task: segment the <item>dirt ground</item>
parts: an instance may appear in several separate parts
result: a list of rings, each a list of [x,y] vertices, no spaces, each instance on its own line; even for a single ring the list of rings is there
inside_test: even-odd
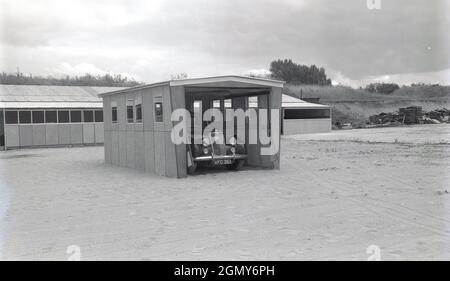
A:
[[[20,150],[0,153],[0,260],[66,260],[69,256],[66,252],[68,245],[80,246],[82,260],[152,260],[185,259],[240,260],[259,259],[282,260],[365,260],[370,256],[365,251],[371,244],[380,247],[381,260],[450,260],[450,125],[425,125],[410,127],[341,131],[324,134],[284,137],[282,141],[282,168],[278,170],[245,170],[237,172],[208,171],[183,179],[169,179],[103,164],[103,147],[93,147]]]

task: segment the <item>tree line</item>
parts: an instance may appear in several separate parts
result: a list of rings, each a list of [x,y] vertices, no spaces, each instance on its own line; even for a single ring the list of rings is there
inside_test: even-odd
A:
[[[271,78],[285,81],[286,83],[293,84],[327,85],[331,85],[331,79],[327,78],[327,76],[323,67],[318,68],[317,66],[313,65],[310,66],[298,64],[294,62],[290,59],[285,59],[283,60],[279,59],[271,62],[270,65]]]
[[[58,78],[51,76],[33,76],[32,74],[26,75],[20,72],[14,73],[8,73],[4,72],[0,74],[0,84],[29,85],[47,85],[70,86],[90,86],[113,87],[130,87],[142,84],[132,79],[130,79],[119,74],[92,75],[87,73],[87,74],[80,76],[70,76],[68,75],[62,78]]]
[[[140,85],[141,83],[118,74],[93,75],[88,73],[81,76],[66,76],[62,78],[58,78],[51,76],[33,76],[32,74],[26,75],[18,71],[17,73],[8,73],[4,72],[0,74],[0,84],[31,85],[49,85],[72,86],[92,86],[115,87],[130,87]],[[327,76],[324,68],[313,65],[310,66],[298,64],[289,59],[280,59],[270,62],[270,74],[263,77],[286,81],[285,82],[289,84],[298,85],[302,84],[313,85],[328,86],[332,84],[330,79]],[[364,90],[373,93],[390,94],[399,89],[400,85],[393,83],[371,83],[365,86]],[[171,79],[185,79],[189,77],[186,73],[179,73],[181,74],[171,75]],[[412,87],[431,86],[436,87],[440,85],[436,84],[431,84],[417,83],[410,86]]]

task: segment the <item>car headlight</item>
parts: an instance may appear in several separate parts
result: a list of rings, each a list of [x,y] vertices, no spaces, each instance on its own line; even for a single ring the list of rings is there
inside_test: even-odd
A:
[[[203,153],[206,154],[204,155],[209,154],[209,149],[208,148],[204,148],[203,151]]]
[[[231,147],[230,150],[234,155],[236,151],[235,147]]]
[[[237,143],[237,141],[235,137],[231,137],[229,140],[229,144],[232,144],[230,145],[235,146]]]

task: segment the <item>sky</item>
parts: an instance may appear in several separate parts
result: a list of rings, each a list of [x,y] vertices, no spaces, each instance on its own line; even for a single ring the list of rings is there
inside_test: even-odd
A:
[[[300,64],[323,66],[333,83],[358,87],[373,82],[381,81],[408,84],[416,82],[450,84],[450,0],[231,0],[156,0],[148,1],[126,0],[80,0],[76,1],[56,0],[0,0],[0,71],[14,72],[18,69],[25,74],[61,76],[67,74],[72,75],[117,73],[148,83],[171,79],[171,75],[185,73],[190,77],[236,74],[243,75],[267,73],[271,60],[289,58]]]

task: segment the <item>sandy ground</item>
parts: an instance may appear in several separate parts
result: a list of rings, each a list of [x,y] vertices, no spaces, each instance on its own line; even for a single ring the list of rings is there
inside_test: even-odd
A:
[[[169,179],[150,175],[132,170],[103,165],[103,147],[19,150],[0,153],[0,232],[1,260],[66,260],[69,256],[66,252],[68,245],[80,246],[82,260],[145,260],[190,259],[237,260],[260,259],[285,260],[366,260],[369,256],[365,251],[370,244],[381,247],[381,260],[450,260],[450,125],[427,125],[410,127],[344,131],[322,134],[286,137],[282,141],[282,168],[278,170],[247,170],[236,172],[205,172],[183,179]]]

